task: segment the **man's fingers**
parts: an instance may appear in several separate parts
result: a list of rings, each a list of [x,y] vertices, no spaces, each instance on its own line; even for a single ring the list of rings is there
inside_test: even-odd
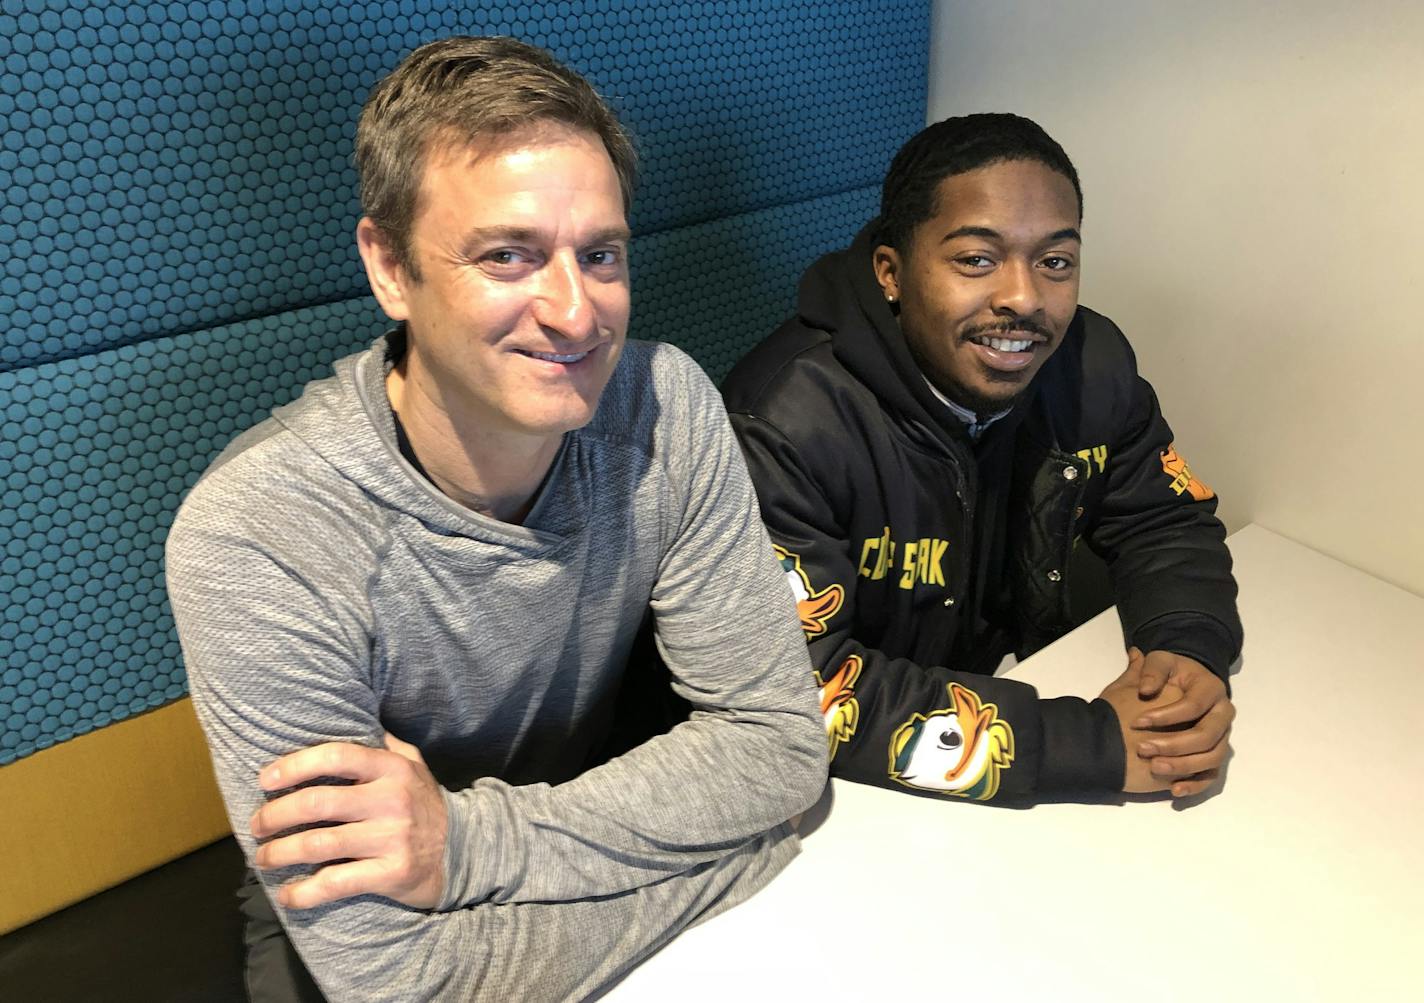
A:
[[[379,855],[389,845],[389,836],[385,827],[357,822],[308,830],[274,839],[258,848],[255,855],[255,864],[262,869],[273,869],[305,864],[320,864],[338,860],[364,859]]]
[[[1206,752],[1186,756],[1168,757],[1156,757],[1151,760],[1150,769],[1153,776],[1165,780],[1184,780],[1205,772],[1219,768],[1225,760],[1227,747],[1225,741],[1218,747]]]
[[[362,788],[350,787],[314,786],[296,791],[267,803],[252,816],[250,827],[252,834],[260,839],[292,828],[324,822],[348,822],[361,820],[367,816],[366,799]]]
[[[1224,702],[1215,706],[1199,719],[1194,727],[1182,731],[1154,733],[1140,740],[1135,751],[1141,757],[1180,756],[1202,753],[1217,748],[1225,739],[1228,734],[1235,714],[1233,705]]]
[[[1174,782],[1170,788],[1172,796],[1178,798],[1200,794],[1215,784],[1219,776],[1219,770],[1210,770],[1191,778]]]
[[[424,764],[423,757],[417,747],[402,740],[387,732],[384,736],[384,743],[386,749],[410,761]]]
[[[1135,688],[1143,659],[1141,652],[1134,648],[1128,651],[1128,663],[1124,671],[1105,688],[1104,693],[1117,687],[1130,687]]]
[[[347,863],[335,864],[324,867],[312,875],[283,885],[278,891],[278,902],[288,909],[305,909],[361,894],[385,894],[390,878],[390,868],[386,863],[376,860],[360,860]]]
[[[354,744],[333,742],[306,748],[282,757],[264,767],[259,774],[259,782],[263,789],[269,791],[281,790],[322,777],[335,777],[360,781],[369,780],[380,774],[380,758],[385,752]]]
[[[1137,717],[1131,726],[1139,730],[1159,729],[1198,721],[1210,713],[1217,714],[1218,727],[1228,727],[1235,716],[1234,706],[1219,694],[1202,687],[1186,690],[1181,698],[1165,706],[1145,711]]]
[[[1152,699],[1159,694],[1170,678],[1174,657],[1168,653],[1154,651],[1143,658],[1138,685],[1138,695],[1143,699]],[[1131,664],[1131,651],[1129,655]]]

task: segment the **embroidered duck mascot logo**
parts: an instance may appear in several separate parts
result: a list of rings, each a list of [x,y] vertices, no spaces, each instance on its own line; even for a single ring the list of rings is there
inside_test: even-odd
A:
[[[999,789],[1001,771],[1011,767],[1015,754],[1012,727],[998,716],[996,704],[983,704],[977,694],[956,683],[947,686],[954,706],[934,711],[927,716],[918,713],[895,731],[891,738],[889,776],[900,783],[920,790],[936,791],[975,800],[991,800]]]
[[[829,680],[823,681],[819,672],[815,676],[820,689],[820,707],[827,733],[829,758],[833,760],[840,744],[848,741],[855,733],[859,718],[859,704],[853,687],[863,667],[861,656],[851,655],[846,658]]]
[[[825,633],[827,623],[841,608],[844,598],[844,588],[838,584],[833,584],[819,591],[815,590],[801,566],[799,556],[790,552],[779,546],[774,545],[774,550],[796,600],[801,626],[808,641]]]

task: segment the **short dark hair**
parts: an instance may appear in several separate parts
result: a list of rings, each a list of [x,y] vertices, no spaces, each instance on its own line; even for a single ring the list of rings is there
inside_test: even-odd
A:
[[[425,163],[433,148],[442,145],[473,145],[553,123],[593,133],[600,138],[618,175],[625,211],[630,207],[636,172],[636,158],[631,139],[607,104],[585,79],[541,49],[509,37],[453,36],[418,47],[373,88],[363,107],[357,129],[355,160],[359,176],[362,210],[387,237],[396,260],[416,282],[421,278],[410,250],[410,233],[418,212]]]
[[[1039,162],[1070,180],[1077,197],[1079,219],[1083,210],[1083,197],[1078,174],[1063,148],[1038,125],[1029,119],[1009,113],[981,113],[949,118],[928,126],[909,140],[896,154],[882,185],[879,243],[906,251],[914,229],[937,213],[937,193],[943,179],[1002,162],[1024,160]]]

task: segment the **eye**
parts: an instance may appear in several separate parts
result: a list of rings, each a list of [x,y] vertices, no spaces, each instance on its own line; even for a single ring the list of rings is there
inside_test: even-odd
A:
[[[954,259],[956,264],[969,271],[983,271],[993,267],[994,260],[984,255],[976,254],[967,254]]]
[[[623,254],[620,248],[614,247],[604,247],[588,251],[582,256],[586,266],[597,269],[613,269],[618,267],[623,259]]]
[[[481,255],[478,260],[480,267],[491,275],[503,278],[521,275],[530,270],[537,262],[534,254],[524,249],[503,247],[490,250]]]
[[[1057,255],[1052,255],[1042,260],[1041,265],[1051,271],[1060,272],[1065,272],[1069,271],[1074,267],[1074,263],[1071,259]]]
[[[962,736],[956,732],[950,731],[944,731],[939,737],[939,743],[941,747],[948,749],[954,749],[959,747],[962,743]]]

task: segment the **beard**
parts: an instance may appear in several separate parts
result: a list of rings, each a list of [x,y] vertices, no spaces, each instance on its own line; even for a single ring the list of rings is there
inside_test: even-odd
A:
[[[1033,373],[1027,376],[1023,370],[1001,371],[981,365],[976,361],[966,363],[962,358],[956,363],[952,358],[943,364],[931,354],[922,350],[921,338],[913,331],[905,330],[903,316],[897,316],[909,353],[920,371],[940,393],[960,407],[973,412],[979,421],[1012,409],[1023,399],[1046,358],[1038,359],[1028,367]],[[972,339],[988,336],[1011,337],[1020,331],[1045,339],[1034,346],[1034,352],[1047,356],[1055,352],[1062,338],[1045,325],[1025,316],[978,324],[962,329],[956,336],[958,350],[955,355],[967,350]],[[953,372],[957,368],[968,368],[974,378],[974,384],[967,383]]]
[[[910,354],[920,371],[940,393],[960,407],[973,412],[980,421],[1011,409],[1023,398],[1032,380],[1024,380],[1018,374],[984,370],[984,377],[988,388],[969,386],[916,350],[915,345],[907,339]]]
[[[980,421],[1011,409],[1023,399],[1032,381],[1017,381],[1011,374],[988,373],[988,382],[1001,385],[1002,394],[967,386],[944,375],[926,371],[932,382],[945,396],[959,406],[973,412]]]

